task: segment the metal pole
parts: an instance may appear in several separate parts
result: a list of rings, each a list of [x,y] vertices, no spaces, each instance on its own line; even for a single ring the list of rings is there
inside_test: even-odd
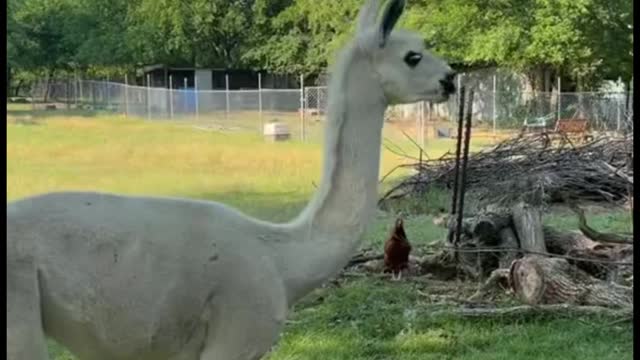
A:
[[[83,82],[80,76],[78,76],[78,82],[79,92],[80,102],[84,101],[83,100],[83,90],[82,92],[83,86]]]
[[[452,200],[451,204],[450,213],[451,219],[456,214],[458,202],[458,194],[460,171],[460,156],[464,118],[464,108],[465,88],[460,86],[458,100],[459,104],[458,123],[457,136],[455,160],[454,177]],[[448,233],[448,242],[452,243],[454,239],[453,238],[454,232],[451,228]]]
[[[182,102],[183,100],[183,112],[184,110],[187,114],[188,113],[188,109],[187,104],[188,104],[187,99],[188,94],[187,89],[188,85],[188,81],[187,77],[185,77],[183,83],[184,86],[182,87],[184,88],[183,93]]]
[[[616,116],[617,120],[616,131],[619,132],[620,132],[621,128],[621,102],[618,97],[616,100]]]
[[[229,118],[230,107],[229,94],[229,78],[228,74],[225,74],[225,105],[226,113],[225,113],[227,121]]]
[[[260,131],[263,132],[264,130],[264,124],[262,106],[262,81],[261,74],[259,71],[258,76],[258,95],[259,115],[261,128]]]
[[[464,145],[461,169],[461,176],[459,190],[460,192],[459,207],[457,215],[457,223],[456,240],[455,242],[456,246],[459,244],[462,230],[462,225],[464,204],[464,200],[466,180],[466,172],[471,132],[472,109],[473,103],[473,89],[469,90],[468,103],[468,107],[466,116]]]
[[[74,72],[74,102],[77,110],[78,106],[78,91],[79,85],[77,69]]]
[[[173,94],[172,79],[172,75],[169,75],[169,101],[170,113],[170,117],[172,120],[174,116],[173,103]]]
[[[420,130],[420,142],[422,147],[424,148],[425,146],[425,138],[424,134],[425,126],[424,121],[425,123],[424,115],[425,103],[423,100],[420,104]]]
[[[304,115],[305,111],[304,106],[304,76],[300,74],[300,106],[301,112],[300,110],[301,131],[301,139],[304,143],[305,139],[305,122]]]
[[[495,141],[496,132],[497,112],[497,103],[496,99],[497,95],[497,77],[494,73],[493,78],[493,133],[494,139]]]
[[[561,78],[559,75],[557,78],[557,119],[558,121],[561,117]]]
[[[124,89],[124,114],[126,118],[128,115],[128,87],[129,89],[128,82],[128,77],[126,73],[125,72],[124,78],[125,82]]]
[[[194,84],[195,104],[195,112],[196,120],[200,119],[199,118],[199,94],[197,77],[195,71],[194,72]]]
[[[151,115],[151,99],[150,94],[151,90],[150,79],[150,74],[147,74],[147,117],[150,121]]]
[[[71,90],[70,81],[67,79],[65,82],[65,98],[66,108],[69,109],[71,108],[71,104],[70,95]]]
[[[106,77],[105,90],[105,95],[107,107],[108,109],[110,106],[110,88],[109,83],[110,79],[108,74]]]

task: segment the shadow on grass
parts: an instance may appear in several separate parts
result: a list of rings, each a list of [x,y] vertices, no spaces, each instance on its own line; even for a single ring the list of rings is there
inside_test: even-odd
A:
[[[7,118],[13,117],[18,118],[28,117],[37,118],[74,117],[95,118],[106,115],[114,115],[112,113],[100,111],[77,109],[65,109],[47,110],[23,108],[14,108],[7,106]]]

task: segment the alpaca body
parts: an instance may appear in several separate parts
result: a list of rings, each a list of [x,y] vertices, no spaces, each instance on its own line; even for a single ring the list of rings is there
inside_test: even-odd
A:
[[[12,360],[48,360],[45,335],[57,340],[82,360],[256,360],[266,353],[277,339],[291,305],[340,271],[355,251],[376,207],[383,114],[388,104],[421,100],[444,101],[451,92],[451,72],[447,64],[424,51],[421,37],[405,33],[389,36],[404,6],[403,0],[390,0],[381,21],[377,21],[378,1],[372,0],[361,10],[357,38],[343,50],[336,64],[330,81],[322,181],[316,194],[299,216],[286,224],[275,224],[253,219],[232,208],[215,202],[171,198],[126,196],[86,192],[66,192],[41,195],[7,203],[7,359]]]
[[[16,202],[8,206],[8,238],[20,241],[9,243],[7,254],[8,288],[29,285],[20,298],[8,298],[8,322],[15,316],[36,316],[32,313],[22,314],[21,307],[29,305],[22,302],[30,290],[39,294],[40,316],[44,332],[66,346],[81,359],[198,359],[210,337],[221,339],[229,346],[238,341],[245,343],[248,339],[224,337],[233,330],[228,325],[262,327],[262,331],[254,333],[250,343],[256,344],[257,349],[244,349],[229,359],[246,359],[251,352],[262,352],[271,345],[286,316],[287,296],[268,243],[287,240],[283,230],[254,221],[221,204],[177,199],[128,197],[95,193],[53,193]],[[36,276],[29,278],[31,284],[19,284],[12,281],[12,275],[23,275],[27,269]],[[267,317],[260,319],[252,313],[256,310]],[[234,314],[233,322],[219,320]],[[227,324],[221,330],[214,327],[221,323]],[[265,339],[256,338],[256,334],[267,334]],[[229,301],[238,296],[243,302]],[[9,359],[27,358],[9,355]],[[34,352],[33,360],[42,358]],[[20,319],[26,325],[29,319]]]

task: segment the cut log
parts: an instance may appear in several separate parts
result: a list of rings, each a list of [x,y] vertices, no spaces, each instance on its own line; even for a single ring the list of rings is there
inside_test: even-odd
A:
[[[507,211],[501,210],[485,212],[472,217],[463,218],[462,227],[462,236],[472,237],[476,237],[480,238],[480,242],[487,245],[496,245],[499,241],[498,235],[501,229],[511,226],[512,219],[511,214]],[[457,222],[455,218],[449,218],[448,225],[449,230],[455,232]]]
[[[544,226],[543,231],[546,248],[550,253],[555,254],[564,255],[573,250],[578,250],[591,249],[597,246],[598,243],[577,232],[560,231],[548,226]]]
[[[604,244],[592,240],[583,234],[575,232],[567,232],[559,231],[550,227],[544,227],[544,231],[545,243],[549,252],[554,254],[565,255],[576,258],[586,259],[583,261],[572,259],[568,259],[569,263],[576,266],[587,273],[600,279],[606,279],[619,270],[620,266],[612,263],[618,261],[628,263],[633,261],[633,245]],[[626,266],[620,270],[620,275],[624,277],[632,272],[632,266]]]
[[[614,307],[632,307],[633,299],[632,288],[602,281],[593,277],[562,259],[537,256],[527,256],[513,262],[510,271],[510,282],[517,297],[523,302],[530,305],[566,303],[580,305],[588,305]]]

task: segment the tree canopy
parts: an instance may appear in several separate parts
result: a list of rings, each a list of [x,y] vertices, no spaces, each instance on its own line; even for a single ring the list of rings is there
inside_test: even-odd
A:
[[[334,53],[354,30],[353,20],[363,0],[109,0],[9,0],[7,11],[8,26],[7,61],[12,68],[34,71],[45,71],[98,68],[131,69],[142,64],[158,63],[207,67],[267,69],[274,72],[313,74],[323,72]],[[401,25],[419,31],[433,50],[451,62],[465,66],[494,66],[530,73],[542,70],[581,80],[586,84],[596,84],[600,79],[621,77],[628,81],[633,75],[633,5],[632,0],[411,0]]]

